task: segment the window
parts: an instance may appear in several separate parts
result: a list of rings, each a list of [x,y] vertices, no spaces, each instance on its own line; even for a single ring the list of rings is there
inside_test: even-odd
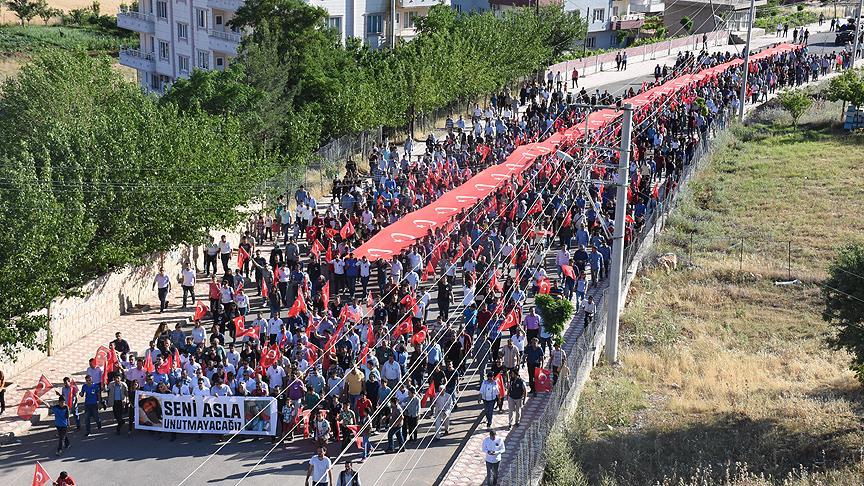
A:
[[[177,25],[177,35],[178,39],[187,40],[188,38],[188,24],[182,22],[178,22]]]
[[[156,73],[151,73],[150,78],[150,86],[152,90],[159,90],[160,88],[159,77]]]
[[[587,37],[585,41],[585,46],[588,48],[595,48],[596,38],[592,36],[593,37]]]
[[[461,5],[456,5],[455,8],[457,13],[462,13],[462,9]]]
[[[165,41],[159,40],[159,56],[160,60],[168,60],[170,53],[169,43]]]
[[[168,18],[167,9],[167,2],[163,1],[159,1],[156,3],[157,17],[161,19],[166,19]]]
[[[334,16],[328,18],[327,25],[341,34],[343,32],[342,27],[342,16]]]
[[[189,62],[190,60],[188,56],[180,55],[178,57],[178,67],[180,72],[183,73],[189,73]]]
[[[417,12],[410,12],[406,13],[406,18],[407,16],[405,27],[408,28],[415,28],[415,23],[418,16]]]
[[[196,25],[199,30],[206,30],[208,22],[207,21],[207,11],[204,9],[200,9],[196,8],[195,11],[196,21]]]
[[[592,22],[603,22],[605,17],[605,9],[594,9],[593,11]]]
[[[619,7],[617,6],[613,6],[612,9],[612,15],[613,17],[617,17],[619,13]]]
[[[215,60],[216,67],[224,67],[224,57],[216,57]]]
[[[155,53],[155,38],[151,36],[152,37],[148,37],[149,45],[149,52],[152,53],[150,54]]]
[[[199,50],[197,53],[197,67],[203,69],[209,69],[210,64],[209,55],[209,51],[203,51]]]
[[[215,15],[214,18],[214,24],[218,26],[224,25],[223,24],[223,16],[221,15]]]
[[[370,14],[366,16],[366,34],[380,34],[383,30],[383,16],[380,14]]]

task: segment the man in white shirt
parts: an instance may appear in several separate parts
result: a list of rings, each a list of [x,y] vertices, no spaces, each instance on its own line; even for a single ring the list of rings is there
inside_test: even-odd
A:
[[[251,326],[257,329],[261,340],[263,343],[264,337],[269,336],[268,326],[268,322],[263,318],[261,313],[257,313],[256,318],[251,324]]]
[[[160,302],[160,313],[163,313],[167,305],[167,298],[171,285],[170,279],[165,272],[164,268],[160,268],[158,273],[154,279],[153,287],[155,290],[158,286],[158,295]]]
[[[493,372],[491,370],[487,372],[487,378],[481,383],[480,394],[484,407],[484,413],[487,424],[487,428],[491,429],[494,410],[496,404],[499,397],[499,391],[497,383],[494,378]]]
[[[182,274],[182,282],[181,284],[183,292],[183,309],[187,308],[187,292],[191,299],[191,303],[195,305],[195,299],[194,288],[196,281],[196,275],[194,271],[189,268],[191,267],[187,264],[183,266]]]
[[[273,388],[278,387],[281,389],[283,386],[286,375],[284,368],[273,362],[266,372],[268,377],[270,387]]]
[[[497,438],[494,430],[490,430],[488,437],[484,439],[482,446],[486,463],[487,476],[484,484],[491,486],[497,485],[498,481],[498,471],[502,455],[505,451],[504,440]]]
[[[381,376],[387,383],[388,388],[392,389],[400,382],[402,374],[402,369],[398,362],[396,362],[392,353],[387,362],[384,363],[381,370]]]
[[[279,332],[282,327],[284,323],[280,317],[278,311],[273,318],[269,319],[267,326],[269,339],[271,344],[276,343]]]
[[[223,270],[224,274],[228,272],[230,259],[233,251],[231,244],[227,240],[226,235],[221,235],[220,241],[218,244]]]
[[[398,283],[401,279],[403,268],[403,264],[399,261],[398,257],[394,256],[391,263],[391,277]]]
[[[192,391],[192,395],[198,397],[210,396],[210,392],[209,388],[205,386],[204,378],[199,378],[197,384],[196,388]]]
[[[326,456],[324,447],[318,447],[316,455],[309,460],[305,482],[306,486],[334,485],[332,473],[332,461]]]
[[[210,389],[212,396],[229,396],[233,395],[233,393],[228,385],[224,383],[220,383]]]

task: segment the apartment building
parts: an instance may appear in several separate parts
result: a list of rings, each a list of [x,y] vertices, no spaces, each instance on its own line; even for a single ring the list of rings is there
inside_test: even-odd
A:
[[[236,56],[242,34],[228,27],[228,23],[242,4],[244,0],[139,0],[137,11],[122,6],[117,17],[118,27],[139,33],[141,46],[137,49],[121,49],[119,58],[120,64],[136,69],[139,84],[148,91],[161,92],[176,79],[188,76],[194,69],[225,70]],[[308,0],[310,4],[324,8],[329,14],[327,24],[341,33],[342,41],[355,36],[374,48],[388,46],[400,40],[411,40],[416,34],[416,19],[426,15],[431,7],[438,4],[453,6],[450,0]],[[469,0],[474,3],[484,0]]]
[[[578,11],[587,22],[588,27],[585,42],[586,47],[590,49],[608,49],[619,45],[618,31],[638,29],[643,25],[646,13],[663,12],[664,4],[655,0],[566,0],[565,5],[565,10]]]

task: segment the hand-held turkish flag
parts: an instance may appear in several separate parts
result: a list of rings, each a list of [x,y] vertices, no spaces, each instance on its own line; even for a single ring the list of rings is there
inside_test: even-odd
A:
[[[78,392],[78,388],[76,383],[74,379],[70,378],[70,386],[69,384],[70,391],[67,397],[67,406],[71,409],[73,406],[74,400]]]
[[[506,395],[506,391],[505,389],[503,377],[501,373],[497,373],[499,374],[496,374],[495,379],[498,389],[499,394],[499,398],[504,398]]]
[[[179,351],[175,346],[174,353],[172,360],[172,366],[175,368],[179,369],[181,366],[181,360],[179,352]]]
[[[400,303],[404,305],[406,308],[410,308],[415,314],[418,310],[416,300],[412,294],[408,294],[401,299]]]
[[[358,361],[363,364],[367,364],[367,358],[369,351],[369,343],[367,342],[362,349],[358,357]]]
[[[261,294],[264,299],[267,299],[269,296],[269,284],[265,281],[263,281],[262,284]]]
[[[412,344],[416,346],[422,344],[426,340],[428,329],[425,325],[423,328],[413,335],[411,339]]]
[[[562,270],[562,273],[567,277],[573,280],[577,279],[576,278],[575,272],[572,266],[566,264],[561,266]]]
[[[334,257],[333,258],[332,243],[330,243],[327,248],[326,253],[326,259],[328,263],[333,261]]]
[[[339,233],[343,240],[346,240],[355,233],[355,230],[352,223],[350,218],[346,223],[341,229]]]
[[[502,332],[518,325],[519,320],[516,314],[516,310],[512,309],[506,316],[502,323],[498,332]]]
[[[317,257],[320,255],[321,251],[324,251],[324,247],[320,241],[316,239],[312,246],[309,252]]]
[[[421,406],[425,408],[430,400],[434,400],[436,394],[436,390],[434,381],[430,382],[428,387],[421,400]]]
[[[251,259],[251,257],[247,251],[242,247],[238,247],[238,253],[237,262],[238,268],[242,269],[247,261]]]
[[[404,335],[410,333],[412,328],[411,322],[410,318],[396,326],[393,332],[394,339]]]
[[[151,354],[148,349],[145,353],[146,354],[145,361],[143,367],[143,369],[148,373],[152,373],[156,371],[155,366],[152,359],[152,354]]]
[[[172,364],[170,359],[167,359],[163,361],[163,362],[157,369],[157,371],[161,374],[166,374],[170,373],[172,368]]]
[[[54,388],[54,385],[42,374],[40,378],[36,385],[35,389],[33,390],[33,394],[39,397],[43,396],[46,393]]]
[[[534,371],[535,378],[534,376],[535,390],[537,392],[551,392],[552,388],[551,377],[551,371],[547,369],[540,368],[536,368]]]
[[[360,426],[358,425],[345,425],[346,428],[354,435],[355,439],[355,443],[358,449],[363,450],[363,440],[362,435],[359,434]]]
[[[321,293],[322,291],[322,303],[325,310],[327,309],[329,305],[330,295],[330,283],[328,280],[323,287],[322,287]]]
[[[549,294],[551,291],[551,284],[548,278],[544,278],[538,282],[538,294]]]
[[[37,461],[36,463],[32,485],[33,486],[43,486],[51,481],[51,477],[41,464]]]
[[[493,273],[490,282],[490,289],[494,291],[501,292],[503,291],[503,287],[498,278],[498,272],[496,268]]]
[[[107,363],[108,355],[108,348],[104,346],[100,346],[97,350],[94,358],[96,361],[96,365],[102,368],[104,372]]]
[[[20,418],[24,420],[30,420],[41,402],[38,396],[32,391],[26,391],[17,409],[17,413]]]
[[[435,273],[435,270],[433,265],[432,264],[431,259],[427,264],[424,270],[423,274],[421,278],[424,282],[428,280],[430,277],[434,277]]]
[[[235,329],[235,338],[240,339],[244,337],[248,337],[254,339],[259,338],[257,329],[253,327],[254,328],[245,329],[245,317],[241,315],[234,318],[233,322]]]
[[[274,344],[267,347],[262,351],[261,363],[261,367],[266,370],[271,365],[278,362],[281,358],[281,353],[277,345]]]
[[[208,306],[199,300],[196,303],[195,311],[193,317],[193,321],[198,321],[204,318],[210,310]]]
[[[568,211],[562,223],[563,228],[564,227],[569,227],[572,222],[572,212]]]
[[[288,317],[294,317],[298,315],[302,312],[307,312],[307,307],[304,299],[303,298],[303,293],[299,292],[294,302],[289,310],[287,314]]]
[[[535,201],[535,202],[532,206],[527,213],[527,215],[532,215],[537,213],[541,213],[543,210],[543,205],[542,198],[538,197]]]

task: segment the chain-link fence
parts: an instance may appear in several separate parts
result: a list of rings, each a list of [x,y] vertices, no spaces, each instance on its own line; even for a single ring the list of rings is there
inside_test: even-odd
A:
[[[566,416],[569,407],[576,405],[581,387],[576,385],[584,382],[593,367],[596,353],[602,345],[597,337],[604,335],[607,323],[607,288],[595,289],[596,312],[593,321],[583,327],[584,312],[578,312],[564,336],[565,346],[568,356],[567,365],[571,371],[567,378],[559,381],[552,390],[543,412],[539,415],[543,419],[531,424],[520,442],[516,445],[517,453],[509,464],[504,465],[507,469],[501,476],[505,484],[523,486],[536,483],[540,469],[545,462],[544,455],[547,441],[553,428]],[[647,214],[644,224],[632,236],[632,243],[625,248],[623,268],[629,268],[646,239],[660,231],[666,215],[677,206],[680,191],[676,190],[661,196],[657,208]],[[718,113],[707,137],[700,142],[693,152],[690,161],[686,164],[676,187],[680,189],[705,162],[706,156],[718,143],[720,136],[734,119],[732,110]],[[572,347],[565,345],[572,342]]]

